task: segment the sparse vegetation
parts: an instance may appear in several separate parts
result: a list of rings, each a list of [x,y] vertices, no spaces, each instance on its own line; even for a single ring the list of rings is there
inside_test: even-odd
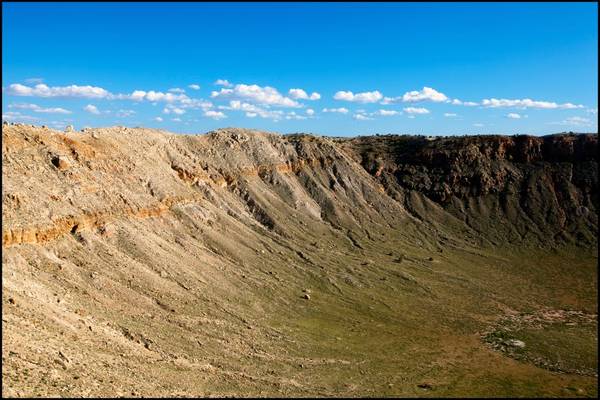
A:
[[[26,126],[10,126],[3,129],[3,383],[3,396],[330,396],[541,397],[597,396],[597,207],[597,176],[592,173],[595,160],[587,160],[564,192],[560,175],[539,175],[536,170],[562,172],[552,159],[516,166],[506,160],[485,164],[494,172],[500,167],[530,175],[531,181],[518,181],[533,192],[518,201],[508,186],[497,187],[497,192],[464,189],[447,203],[435,202],[428,185],[407,189],[394,167],[405,154],[434,149],[458,151],[474,143],[483,149],[496,138],[443,139],[426,143],[422,138],[386,136],[335,141],[310,136],[290,137],[232,128],[194,137],[142,129],[108,128],[68,134]],[[56,168],[47,156],[49,150],[58,155],[75,149],[80,155],[65,172]],[[547,203],[547,218],[513,224],[538,199]],[[445,171],[419,167],[414,179],[438,181]],[[376,151],[386,170],[376,177],[367,166]],[[588,208],[588,213],[573,214],[569,204]],[[568,200],[553,201],[566,193],[577,194]],[[560,234],[551,234],[561,222],[567,224]],[[363,142],[369,143],[368,154],[360,151]],[[565,209],[566,219],[552,219]],[[579,232],[585,240],[573,241]]]

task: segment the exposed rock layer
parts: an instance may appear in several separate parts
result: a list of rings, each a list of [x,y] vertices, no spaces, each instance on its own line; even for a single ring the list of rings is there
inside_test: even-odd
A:
[[[282,136],[242,130],[221,130],[202,136],[179,136],[151,130],[119,129],[98,130],[93,136],[88,132],[64,134],[46,129],[10,126],[3,129],[3,246],[47,241],[69,232],[75,227],[100,226],[106,220],[130,216],[140,217],[160,214],[175,204],[191,202],[214,191],[225,189],[239,194],[251,179],[272,180],[277,176],[294,175],[301,186],[292,188],[283,179],[273,186],[287,190],[299,201],[298,195],[317,204],[319,216],[334,224],[360,224],[361,220],[341,210],[346,205],[373,218],[385,218],[396,209],[423,220],[442,222],[446,218],[456,218],[483,238],[496,244],[521,241],[552,245],[568,242],[590,245],[596,241],[598,218],[598,188],[597,135],[555,135],[543,137],[517,136],[512,137],[494,136],[439,138],[433,140],[407,136],[377,136],[334,140],[303,135]],[[330,181],[316,184],[310,173],[315,169],[323,171]],[[426,212],[423,203],[441,207],[444,218]],[[320,190],[321,185],[335,193],[341,190],[346,199],[335,198]],[[259,208],[259,204],[247,196],[244,200]],[[374,179],[365,176],[363,167]],[[263,209],[263,218],[270,213]]]
[[[541,137],[511,136],[452,137],[429,139],[418,137],[386,136],[364,137],[340,141],[341,145],[372,175],[384,185],[388,194],[406,203],[408,194],[414,191],[436,202],[446,211],[474,229],[481,235],[499,244],[505,242],[531,241],[546,245],[554,245],[567,242],[590,245],[596,242],[598,222],[598,190],[597,135],[574,135],[565,134]]]

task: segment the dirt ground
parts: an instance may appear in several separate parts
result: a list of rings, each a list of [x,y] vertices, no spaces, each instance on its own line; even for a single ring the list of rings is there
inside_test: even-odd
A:
[[[486,236],[486,223],[466,223],[453,207],[416,188],[394,192],[389,171],[376,176],[336,140],[303,135],[291,137],[233,128],[193,137],[152,130],[113,127],[66,134],[28,126],[4,126],[3,130],[2,395],[8,397],[64,396],[69,397],[311,396],[494,397],[597,397],[597,249],[582,236],[594,234],[594,219],[588,215],[570,224],[563,242],[552,236],[552,246],[537,240],[555,225],[531,227],[530,237],[511,227]],[[575,185],[569,190],[584,199],[584,187]],[[522,242],[499,242],[500,238],[522,236]],[[503,216],[492,224],[510,223],[512,217]]]

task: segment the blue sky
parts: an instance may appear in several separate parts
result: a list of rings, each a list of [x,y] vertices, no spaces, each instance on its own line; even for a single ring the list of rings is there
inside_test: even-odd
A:
[[[284,133],[301,132],[341,136],[382,133],[453,134],[497,133],[545,134],[563,131],[597,132],[598,62],[598,9],[596,3],[418,3],[280,3],[250,4],[168,3],[3,3],[2,40],[2,119],[61,128],[70,123],[77,128],[118,125],[163,128],[174,132],[199,133],[226,126],[255,128]]]

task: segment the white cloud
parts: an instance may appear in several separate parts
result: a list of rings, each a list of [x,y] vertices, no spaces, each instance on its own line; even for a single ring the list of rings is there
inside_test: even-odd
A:
[[[397,103],[399,101],[401,101],[402,97],[384,97],[380,104],[385,105],[389,105]]]
[[[180,88],[171,88],[167,91],[169,92],[176,93],[185,93],[185,90]]]
[[[508,113],[506,116],[507,118],[512,119],[521,119],[521,115],[517,113]]]
[[[440,92],[439,92],[432,88],[425,87],[420,91],[416,91],[406,92],[402,97],[403,102],[416,102],[425,101],[442,102],[448,100],[447,96]]]
[[[288,91],[288,95],[293,99],[317,100],[319,100],[321,97],[320,93],[314,92],[309,96],[303,89],[296,88],[293,88]]]
[[[49,87],[44,84],[38,84],[32,87],[20,84],[10,84],[6,90],[7,94],[18,96],[52,97],[72,97],[95,98],[107,98],[111,97],[111,93],[104,89],[99,87],[73,85],[61,87]]]
[[[24,109],[31,110],[35,112],[42,113],[48,113],[67,114],[71,114],[72,112],[63,108],[56,107],[50,108],[45,108],[38,106],[40,105],[23,103],[19,103],[17,104],[12,104],[8,106],[9,108]]]
[[[136,112],[133,110],[121,109],[117,111],[116,116],[121,118],[128,117],[135,114]]]
[[[400,113],[400,112],[393,110],[388,110],[380,109],[372,114],[372,115],[389,116],[399,115]]]
[[[575,116],[576,117],[571,117],[566,119],[569,123],[578,124],[590,124],[591,120],[587,118]]]
[[[383,116],[385,117],[390,116],[400,115],[403,113],[395,110],[390,110],[380,109],[374,112],[368,112],[364,109],[358,109],[353,116],[354,119],[359,120],[373,120],[372,116]]]
[[[295,88],[297,89],[291,89],[288,91],[288,95],[293,99],[308,99],[308,96],[306,92],[302,89],[301,89]]]
[[[315,111],[314,110],[309,108],[309,109],[306,110],[306,114],[310,116],[314,115],[315,113]]]
[[[183,94],[178,94],[158,92],[152,90],[147,92],[142,90],[134,90],[130,95],[126,96],[120,96],[117,98],[128,98],[135,101],[139,101],[146,100],[151,102],[155,102],[162,101],[170,103],[178,101],[182,101],[191,100],[187,95]]]
[[[593,126],[592,121],[588,118],[576,116],[572,117],[570,117],[560,122],[551,123],[554,124],[559,125],[578,126]]]
[[[598,111],[598,109],[596,108],[590,108],[585,111],[588,113],[597,115]]]
[[[322,109],[322,112],[327,113],[339,113],[346,114],[350,111],[349,110],[343,107],[339,107],[341,108],[326,108]]]
[[[478,103],[469,101],[465,102],[462,101],[458,99],[453,99],[451,102],[451,104],[455,105],[472,106],[476,106],[480,104]]]
[[[376,91],[358,93],[354,94],[353,92],[349,91],[339,91],[334,95],[334,99],[337,100],[364,103],[374,103],[382,99],[383,95],[379,91],[375,90]]]
[[[444,113],[444,116],[447,117],[455,117],[458,115],[455,113]]]
[[[219,120],[227,117],[223,112],[210,110],[205,112],[204,111],[204,116],[207,117],[211,118],[215,120]]]
[[[157,117],[153,119],[158,122],[162,122],[163,120],[164,119],[160,117]]]
[[[301,107],[302,105],[296,101],[284,96],[278,92],[275,88],[267,86],[263,87],[256,85],[236,84],[233,89],[226,89],[224,88],[219,91],[214,91],[210,94],[212,98],[226,98],[231,97],[248,100],[263,105],[269,105],[285,107]]]
[[[268,110],[255,105],[237,100],[232,100],[229,102],[229,106],[220,106],[219,109],[226,109],[231,110],[244,111],[247,117],[253,118],[257,116],[268,119],[278,120],[282,118],[284,114],[283,111],[275,110]]]
[[[131,99],[135,101],[142,101],[144,98],[147,92],[139,90],[135,90],[130,96]]]
[[[215,85],[227,87],[231,87],[233,86],[228,80],[224,79],[218,79],[214,82],[214,86]]]
[[[2,114],[2,120],[11,121],[37,121],[40,119],[39,118],[22,114],[19,112],[8,111],[8,112]]]
[[[176,122],[181,122],[181,119],[179,118],[172,118],[171,121]]]
[[[48,124],[51,126],[55,128],[56,129],[64,129],[67,125],[68,124],[73,121],[52,121]]]
[[[201,87],[197,84],[192,84],[188,85],[188,88],[195,90],[199,90],[200,88]]]
[[[407,107],[403,109],[404,111],[405,112],[409,114],[429,114],[430,112],[428,109],[420,107]]]
[[[171,104],[167,104],[163,110],[163,113],[168,114],[172,113],[178,115],[182,115],[186,113],[187,112],[183,109],[175,106]]]
[[[99,115],[100,113],[100,112],[96,106],[89,104],[83,108],[86,111],[93,114]]]
[[[484,124],[480,123],[474,123],[473,126],[476,127],[481,127],[485,126]]]
[[[213,102],[203,100],[188,98],[179,101],[179,106],[180,108],[191,109],[202,109],[203,111],[207,111],[207,110],[212,108],[213,106]]]
[[[286,120],[292,120],[290,119],[301,120],[306,120],[307,118],[308,117],[301,115],[299,115],[295,112],[294,111],[287,113],[287,115],[285,117]]]
[[[490,99],[484,99],[481,104],[486,107],[496,108],[501,107],[529,108],[546,109],[568,109],[583,108],[583,105],[577,105],[570,103],[559,104],[554,102],[542,101],[536,101],[529,99],[497,99],[494,98]]]
[[[354,114],[353,117],[354,119],[359,120],[372,120],[374,119],[367,116],[368,115],[360,114]]]

